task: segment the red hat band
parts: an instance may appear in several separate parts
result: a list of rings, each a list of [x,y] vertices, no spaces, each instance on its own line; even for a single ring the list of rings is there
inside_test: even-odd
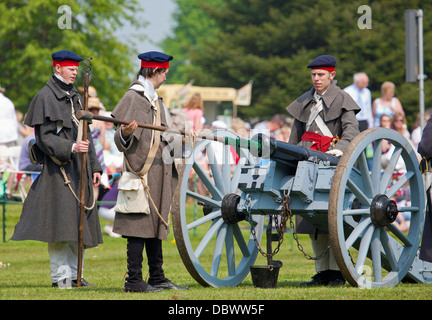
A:
[[[311,68],[312,70],[317,69],[325,70],[331,72],[335,71],[335,67],[327,67],[321,66],[323,67],[318,66],[317,67],[313,67]]]
[[[141,68],[145,67],[148,68],[161,68],[168,69],[169,67],[169,62],[167,61],[164,62],[152,61],[141,60]]]
[[[65,60],[61,61],[53,60],[53,67],[54,67],[58,64],[63,67],[66,66],[79,66],[79,62],[78,61],[70,60]]]

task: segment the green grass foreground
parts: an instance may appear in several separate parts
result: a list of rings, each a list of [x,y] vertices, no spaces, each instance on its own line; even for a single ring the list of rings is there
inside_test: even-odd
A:
[[[219,288],[203,287],[191,277],[183,264],[178,252],[172,231],[167,242],[164,242],[164,269],[166,276],[174,282],[189,287],[189,291],[167,291],[149,294],[135,293],[126,293],[122,291],[126,269],[126,240],[121,238],[113,238],[104,233],[104,243],[97,248],[85,250],[84,278],[96,286],[71,289],[52,288],[49,271],[49,260],[46,243],[31,241],[12,241],[0,242],[0,300],[174,300],[178,301],[191,300],[316,300],[430,300],[432,296],[432,285],[399,283],[395,288],[361,289],[352,287],[348,284],[337,288],[320,287],[306,288],[298,286],[301,281],[309,280],[314,273],[314,262],[305,259],[302,253],[291,242],[291,234],[287,234],[280,251],[274,259],[283,261],[283,266],[280,270],[277,289],[260,289],[253,286],[250,274],[238,287],[228,288]],[[6,209],[6,240],[11,237],[16,223],[20,218],[21,204],[7,204]],[[300,236],[300,240],[306,252],[312,254],[310,243],[307,236]],[[265,260],[260,254],[255,265],[266,265]],[[101,220],[102,227],[108,222]],[[144,275],[147,269],[145,260]]]

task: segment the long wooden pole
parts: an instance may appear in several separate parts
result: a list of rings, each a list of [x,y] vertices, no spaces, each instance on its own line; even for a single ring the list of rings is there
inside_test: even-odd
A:
[[[76,114],[78,119],[93,120],[91,119],[118,124],[128,125],[132,122],[109,117],[107,117],[94,114],[88,111],[83,111],[79,110]],[[184,130],[180,130],[174,129],[167,127],[154,125],[150,124],[138,123],[138,127],[154,130],[163,131],[174,130],[183,135],[188,135]],[[225,138],[209,135],[197,135],[198,138],[217,141],[225,143]]]
[[[208,140],[217,141],[227,145],[228,144],[234,147],[246,148],[250,149],[252,148],[259,153],[262,151],[262,145],[260,141],[249,140],[241,138],[237,138],[221,137],[211,135],[197,134],[196,138],[204,139]],[[90,121],[94,119],[94,120],[98,120],[118,124],[128,125],[132,122],[109,117],[107,117],[94,114],[88,111],[79,110],[76,114],[78,119]],[[169,130],[174,133],[178,133],[182,135],[188,135],[184,130],[180,130],[174,129],[167,127],[154,125],[150,124],[138,123],[138,127],[154,130],[163,131],[167,131]]]
[[[86,154],[84,151],[81,155],[81,168],[80,201],[79,229],[78,230],[78,259],[77,282],[77,287],[81,286],[82,273],[83,257],[83,236],[85,209],[84,207],[85,203],[85,198],[86,178],[87,174],[86,165],[87,159]],[[88,97],[89,79],[89,75],[87,72],[84,76],[84,110],[87,111],[88,109]],[[83,130],[82,141],[87,141],[87,121],[83,119]]]

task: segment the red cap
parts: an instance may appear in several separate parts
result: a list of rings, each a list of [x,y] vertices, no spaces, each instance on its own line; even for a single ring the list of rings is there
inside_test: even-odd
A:
[[[148,68],[161,68],[168,69],[169,67],[169,61],[160,62],[156,61],[151,61],[141,60],[141,68],[145,67]]]
[[[151,51],[149,52],[143,53],[137,56],[140,60],[141,58],[141,68],[159,68],[168,69],[169,67],[169,63],[173,58],[173,57],[160,52],[155,51]]]
[[[58,64],[63,67],[66,66],[79,66],[79,62],[78,61],[70,60],[65,60],[61,61],[53,60],[53,67],[54,67]]]
[[[335,67],[319,66],[315,67],[310,68],[313,70],[316,69],[320,69],[325,70],[331,72],[335,71]]]

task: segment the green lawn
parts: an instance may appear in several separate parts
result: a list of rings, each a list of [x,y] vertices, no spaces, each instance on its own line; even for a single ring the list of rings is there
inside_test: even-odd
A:
[[[399,283],[395,288],[365,289],[354,288],[349,285],[336,288],[319,287],[309,288],[300,287],[299,282],[309,280],[314,273],[314,263],[305,259],[295,246],[291,248],[290,234],[286,234],[286,238],[280,251],[274,259],[282,261],[277,288],[273,289],[264,289],[254,288],[250,275],[237,287],[229,288],[219,288],[203,287],[191,277],[182,262],[175,243],[173,233],[169,235],[168,241],[164,242],[164,269],[166,276],[176,283],[188,286],[191,290],[178,292],[170,291],[148,294],[122,293],[126,268],[126,241],[121,238],[113,238],[104,233],[104,244],[97,248],[86,250],[85,258],[84,277],[96,286],[71,289],[52,289],[49,273],[49,261],[46,243],[31,241],[16,242],[12,241],[0,242],[0,300],[304,300],[428,300],[432,298],[432,285]],[[6,239],[10,238],[20,215],[21,205],[9,204],[6,208]],[[300,236],[300,240],[306,251],[313,254],[307,236]],[[259,255],[256,265],[266,264],[263,257]],[[108,222],[101,220],[102,227]]]

